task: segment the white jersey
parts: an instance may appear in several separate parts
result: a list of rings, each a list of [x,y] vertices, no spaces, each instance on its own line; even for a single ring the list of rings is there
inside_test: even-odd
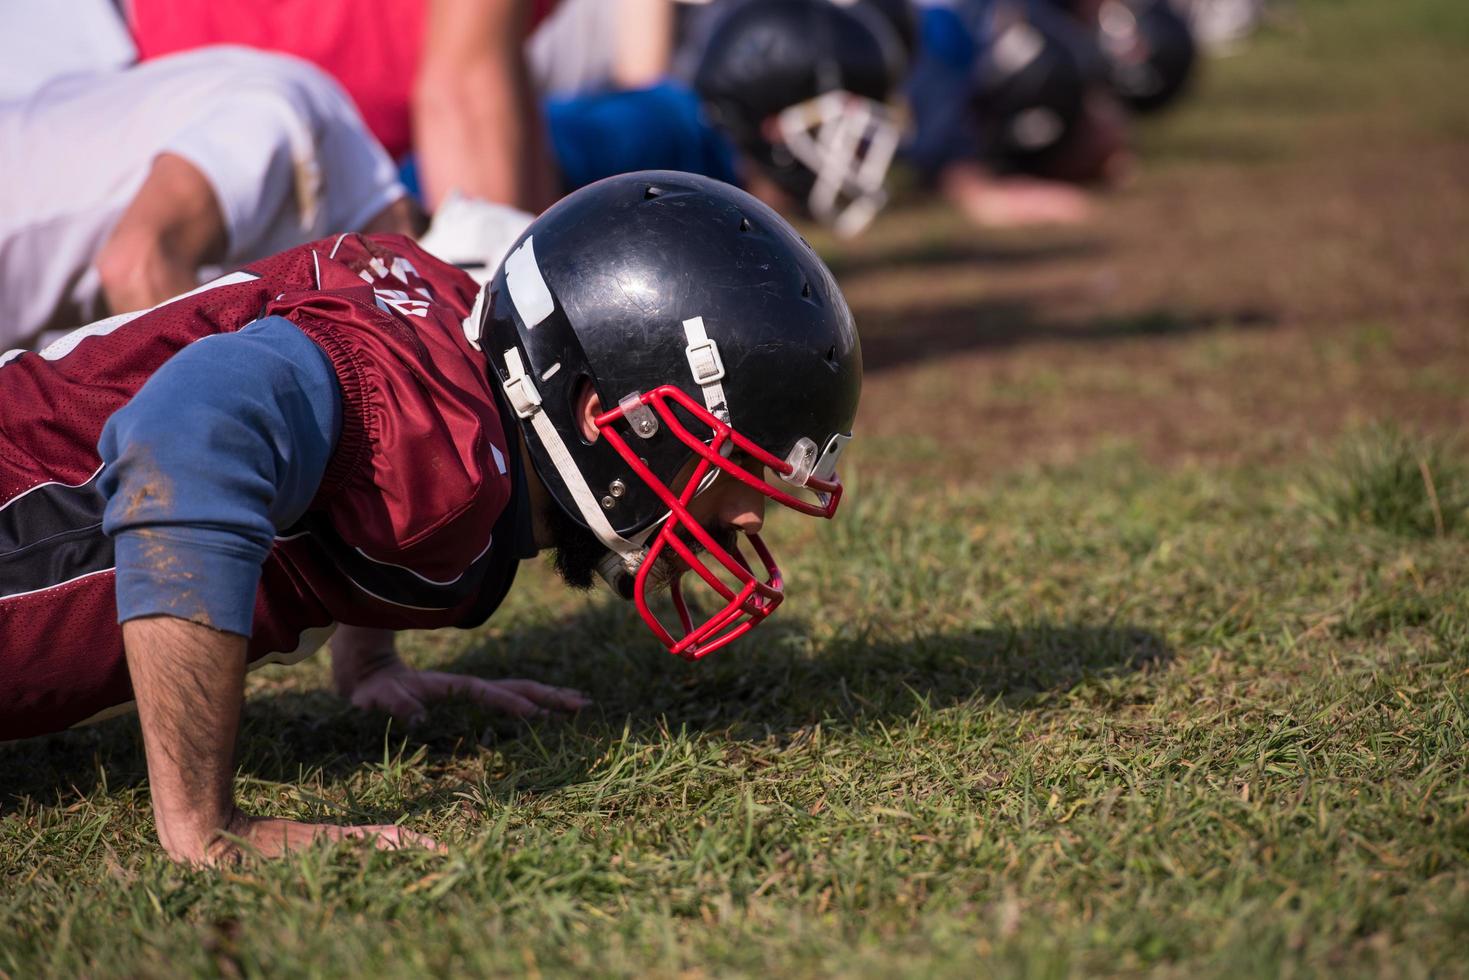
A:
[[[315,238],[360,228],[404,194],[392,162],[366,129],[346,94],[326,74],[298,59],[241,48],[217,47],[178,54],[119,71],[57,79],[29,99],[0,106],[0,350],[33,342],[42,334],[99,319],[101,291],[93,261],[161,153],[177,154],[197,168],[210,184],[222,213],[228,241],[223,267],[201,270],[201,280]]]
[[[0,36],[5,42],[4,58],[0,58],[0,102],[27,98],[49,82],[60,77],[120,69],[136,60],[136,51],[122,15],[112,0],[0,0]]]

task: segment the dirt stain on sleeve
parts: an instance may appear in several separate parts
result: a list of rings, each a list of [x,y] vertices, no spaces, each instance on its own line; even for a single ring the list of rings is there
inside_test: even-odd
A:
[[[172,478],[163,472],[149,453],[133,451],[126,463],[126,477],[121,489],[123,496],[120,518],[123,524],[142,523],[171,511],[174,499],[174,490]]]
[[[146,576],[169,590],[168,611],[171,615],[207,626],[214,624],[204,599],[193,586],[196,575],[180,557],[169,537],[157,528],[146,526],[149,522],[168,518],[174,505],[175,493],[173,479],[161,469],[150,455],[140,453],[128,461],[126,478],[121,489],[122,496],[119,524],[142,545],[135,554],[140,569]]]

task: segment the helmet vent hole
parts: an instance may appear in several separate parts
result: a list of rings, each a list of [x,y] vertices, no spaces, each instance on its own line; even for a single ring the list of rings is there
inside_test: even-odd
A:
[[[807,299],[811,298],[812,292],[811,287],[809,282],[803,282],[801,292],[801,296]]]
[[[739,226],[739,232],[749,232],[752,226],[748,218],[742,217]]]
[[[663,191],[662,189],[654,185],[649,185],[646,189],[644,195],[644,200],[652,200],[662,195]]]
[[[826,353],[826,361],[830,364],[836,364],[836,346],[832,345]]]

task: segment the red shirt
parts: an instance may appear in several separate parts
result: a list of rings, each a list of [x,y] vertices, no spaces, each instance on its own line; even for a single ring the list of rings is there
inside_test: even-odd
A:
[[[129,22],[141,60],[215,44],[235,44],[290,54],[314,63],[335,77],[353,98],[369,129],[396,159],[411,149],[410,100],[422,52],[427,0],[223,0],[131,0]],[[555,8],[559,0],[530,0],[531,30]]]
[[[514,430],[504,430],[486,360],[465,341],[461,324],[477,292],[471,279],[398,236],[353,236],[302,246],[248,267],[257,278],[209,289],[157,308],[113,330],[86,337],[64,356],[25,354],[0,364],[0,404],[7,406],[0,436],[0,740],[64,729],[131,698],[115,604],[111,539],[101,532],[97,442],[104,424],[175,351],[206,335],[233,331],[267,315],[290,319],[328,355],[342,393],[342,430],[321,486],[304,519],[279,534],[262,568],[248,653],[252,662],[297,651],[306,632],[338,621],[392,629],[468,626],[482,622],[503,598],[525,546],[524,494],[516,491]]]

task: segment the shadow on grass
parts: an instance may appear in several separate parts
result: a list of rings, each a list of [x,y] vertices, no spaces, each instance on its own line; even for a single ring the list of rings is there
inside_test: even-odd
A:
[[[887,247],[863,247],[835,253],[826,262],[839,281],[867,274],[886,274],[900,269],[921,268],[941,272],[944,266],[967,266],[1012,268],[1061,261],[1100,257],[1106,250],[1102,240],[1095,238],[1058,238],[1048,235],[1018,239],[1013,234],[986,239],[982,236],[966,240],[957,240],[951,237],[930,239]]]
[[[1168,338],[1221,329],[1265,329],[1278,323],[1275,313],[1256,307],[1211,310],[1151,309],[1125,315],[1077,319],[1057,319],[1041,316],[1035,303],[1017,299],[998,299],[949,307],[896,313],[891,311],[857,312],[860,325],[864,369],[878,370],[930,360],[965,351],[1009,348],[1028,343],[1047,342],[1093,343],[1132,338]]]
[[[573,723],[549,722],[538,726],[535,739],[500,741],[512,765],[525,753],[552,753],[575,760],[552,781],[561,786],[584,777],[609,744],[624,735],[651,741],[667,730],[712,734],[731,741],[788,737],[816,723],[845,730],[900,723],[930,708],[996,701],[1008,710],[1027,711],[1080,686],[1167,663],[1173,654],[1157,634],[1137,628],[1044,623],[940,633],[897,643],[854,634],[814,647],[801,621],[772,622],[746,641],[699,664],[686,664],[653,647],[626,608],[608,602],[554,626],[540,626],[492,637],[444,669],[485,677],[525,676],[583,689],[597,702]],[[357,712],[327,692],[291,693],[252,698],[241,737],[241,771],[260,780],[290,783],[315,770],[330,780],[383,760],[385,744],[412,752],[423,746],[427,763],[446,762],[496,738],[495,719],[468,705],[443,705],[426,725],[409,733],[387,726],[387,717]],[[27,797],[41,803],[64,802],[99,790],[139,786],[146,774],[136,720],[126,716],[89,728],[0,747],[0,813]],[[412,809],[429,809],[444,801],[437,790]]]

